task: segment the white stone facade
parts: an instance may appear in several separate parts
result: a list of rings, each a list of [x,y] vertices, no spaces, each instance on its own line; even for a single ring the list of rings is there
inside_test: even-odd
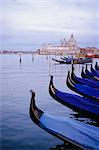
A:
[[[68,43],[65,39],[61,40],[61,42],[60,46],[53,46],[49,44],[46,46],[45,45],[40,49],[39,50],[39,54],[46,55],[46,54],[49,55],[67,55],[78,54],[79,53],[79,49],[77,45],[77,43],[73,36],[73,34],[72,34],[69,40],[68,39]]]

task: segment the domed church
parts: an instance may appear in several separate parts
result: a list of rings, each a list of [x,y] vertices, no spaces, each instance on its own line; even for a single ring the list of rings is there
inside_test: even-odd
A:
[[[57,55],[73,55],[79,53],[79,48],[78,50],[77,42],[74,37],[72,33],[68,41],[67,42],[65,38],[63,39],[61,39],[61,43],[60,46],[54,46],[50,44],[46,45],[42,45],[44,46],[40,49],[39,48],[39,53],[42,54],[47,54],[52,55],[50,54]]]

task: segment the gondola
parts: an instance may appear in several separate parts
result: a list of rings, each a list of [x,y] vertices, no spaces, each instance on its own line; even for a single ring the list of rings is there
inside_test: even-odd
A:
[[[90,72],[90,70],[89,72],[86,64],[86,67],[85,72],[88,76],[95,77],[93,76],[97,77],[98,81],[99,79],[99,74]]]
[[[71,81],[70,75],[70,71],[68,71],[67,80],[66,81],[67,85],[70,89],[83,96],[86,97],[97,100],[99,101],[99,89],[96,89],[87,85],[83,84],[85,85],[83,85],[76,83],[72,80]]]
[[[61,59],[69,63],[70,65],[73,60],[78,60],[73,58],[74,57],[67,57],[63,56],[65,57],[61,57]]]
[[[67,60],[69,58],[65,57],[59,57],[63,60]]]
[[[69,64],[64,60],[59,60],[52,58],[52,60],[61,64]]]
[[[92,58],[78,58],[78,59],[80,63],[80,64],[91,63],[92,63]]]
[[[34,123],[38,125],[38,126],[54,136],[62,140],[62,141],[71,143],[72,145],[76,145],[78,148],[87,150],[94,149],[98,149],[99,147],[99,137],[98,132],[99,134],[99,128],[94,126],[89,125],[78,121],[67,117],[57,116],[51,115],[44,112],[38,108],[37,107],[35,103],[35,94],[32,90],[31,92],[31,96],[30,111],[30,117]]]
[[[94,69],[92,65],[92,63],[90,68],[91,72],[94,72],[99,74],[99,70]]]
[[[82,78],[87,78],[92,80],[95,81],[99,82],[99,78],[95,76],[90,75],[84,72],[84,67],[82,67],[82,69],[81,74]]]
[[[79,59],[74,59],[68,58],[63,60],[59,60],[52,58],[52,60],[61,64],[82,64],[89,63],[91,61],[89,60],[85,59],[87,60]]]
[[[99,70],[99,67],[97,62],[96,61],[95,68],[97,70]]]
[[[90,69],[92,73],[98,75],[99,77],[99,70],[95,70],[92,65],[92,63]]]
[[[94,88],[95,88],[99,89],[99,83],[95,81],[91,80],[87,78],[83,78],[77,77],[74,73],[74,67],[72,66],[71,79],[76,83],[81,84],[85,84]]]
[[[90,58],[76,58],[74,59],[73,60],[73,64],[81,64],[92,63],[92,59]]]
[[[65,60],[71,62],[69,61],[73,61],[78,64],[93,63],[92,62],[92,58],[73,58],[61,57],[62,60]]]
[[[53,82],[53,76],[51,76],[49,87],[49,92],[51,96],[59,102],[68,107],[74,110],[74,111],[79,112],[85,116],[87,116],[88,118],[88,116],[99,121],[99,102],[95,101],[95,100],[82,97],[79,96],[74,94],[65,93],[58,90],[54,87]]]

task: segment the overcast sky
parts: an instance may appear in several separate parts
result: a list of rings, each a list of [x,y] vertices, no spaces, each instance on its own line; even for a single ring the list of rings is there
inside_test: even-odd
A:
[[[0,0],[0,11],[1,9],[0,18],[0,32],[1,36],[5,36],[16,35],[23,32],[24,31],[23,35],[31,32],[57,32],[71,34],[71,33],[83,35],[90,34],[88,35],[98,36],[99,34],[99,0]]]

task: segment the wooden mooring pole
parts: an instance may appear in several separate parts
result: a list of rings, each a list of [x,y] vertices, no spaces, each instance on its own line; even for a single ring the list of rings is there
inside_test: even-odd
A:
[[[20,54],[20,64],[21,62],[21,52]]]

